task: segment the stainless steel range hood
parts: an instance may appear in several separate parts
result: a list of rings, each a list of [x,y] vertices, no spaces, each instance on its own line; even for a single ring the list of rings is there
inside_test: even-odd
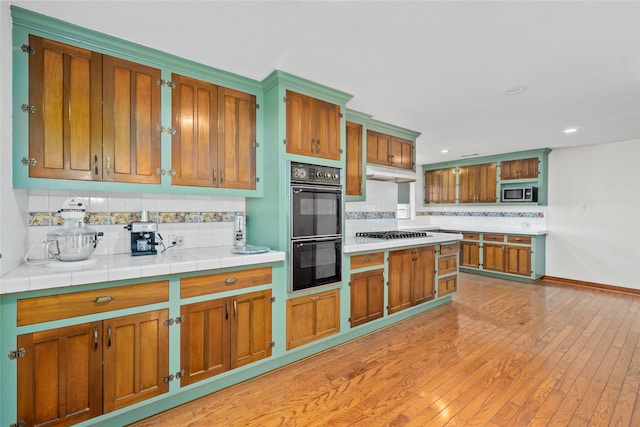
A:
[[[417,178],[416,172],[394,168],[390,168],[376,165],[366,165],[366,180],[389,181],[398,183],[407,182],[415,182]]]

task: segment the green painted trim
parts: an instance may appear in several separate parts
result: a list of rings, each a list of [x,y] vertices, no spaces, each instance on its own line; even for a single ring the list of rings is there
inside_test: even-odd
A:
[[[471,268],[463,267],[462,266],[458,269],[462,272],[477,274],[503,279],[511,280],[519,282],[528,283],[534,283],[539,282],[540,278],[533,279],[528,277],[516,275],[505,273],[500,273],[492,272],[484,270],[479,270]]]
[[[345,116],[347,121],[353,122],[361,124],[365,127],[372,118],[372,116],[368,114],[349,109],[347,107]]]
[[[294,75],[281,70],[276,69],[262,81],[262,88],[265,92],[270,90],[279,85],[283,85],[292,90],[300,92],[313,97],[319,99],[334,103],[340,104],[344,112],[346,102],[351,99],[353,95]]]
[[[502,161],[520,159],[534,157],[546,158],[551,149],[547,148],[543,148],[541,149],[537,149],[517,152],[513,152],[495,155],[469,158],[444,162],[425,164],[422,165],[423,172],[429,170],[464,166],[487,163],[496,162],[498,163]]]
[[[413,140],[415,141],[417,137],[421,135],[421,132],[411,130],[377,120],[371,119],[368,123],[368,129],[384,133],[403,138]]]

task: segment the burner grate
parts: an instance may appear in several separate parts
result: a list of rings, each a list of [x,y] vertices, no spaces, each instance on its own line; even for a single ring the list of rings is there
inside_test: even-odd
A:
[[[417,231],[395,230],[391,230],[387,231],[360,232],[356,232],[356,237],[364,237],[382,239],[397,239],[408,238],[427,237],[431,237],[429,234],[423,231]]]

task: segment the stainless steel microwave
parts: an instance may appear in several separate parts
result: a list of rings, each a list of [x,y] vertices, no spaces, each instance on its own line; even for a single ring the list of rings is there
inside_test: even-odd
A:
[[[502,193],[502,202],[538,202],[538,187],[510,187],[508,188],[503,188]]]

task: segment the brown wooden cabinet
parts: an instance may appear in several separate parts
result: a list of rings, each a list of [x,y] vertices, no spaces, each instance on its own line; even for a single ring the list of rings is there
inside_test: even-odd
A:
[[[337,160],[341,159],[340,136],[340,123],[341,119],[340,106],[289,90],[286,90],[286,153]]]
[[[500,164],[500,169],[501,173],[500,176],[501,180],[525,179],[526,178],[537,179],[539,172],[539,161],[537,156],[532,158],[521,159],[506,161],[502,161]]]
[[[497,203],[497,198],[496,185],[497,187],[496,162],[465,166],[459,167],[459,199],[460,203]]]
[[[345,193],[349,196],[363,196],[363,160],[362,155],[363,133],[363,125],[356,123],[346,121],[346,178]]]
[[[411,170],[414,168],[414,141],[394,136],[371,130],[367,130],[367,163],[389,166]]]
[[[24,349],[24,356],[18,359],[18,419],[24,421],[25,426],[51,425],[60,426],[71,425],[167,392],[168,384],[163,379],[168,373],[168,328],[162,323],[168,318],[168,310],[164,309],[116,318],[31,333],[18,336],[18,347]]]
[[[480,266],[480,252],[479,233],[463,233],[463,239],[460,243],[460,266],[465,267],[478,269]]]
[[[161,122],[160,106],[161,102],[160,96],[161,92],[159,82],[161,74],[159,69],[112,57],[103,54],[103,120],[102,151],[102,181],[159,184],[162,178],[157,172],[161,165],[160,144],[161,139],[157,127]]]
[[[185,372],[181,379],[181,386],[185,386],[221,373],[270,356],[272,352],[272,340],[271,325],[272,321],[271,290],[247,293],[235,296],[181,306],[181,315],[184,319],[181,329],[181,369]]]
[[[504,245],[500,244],[491,244],[483,243],[483,269],[492,271],[503,272],[505,271],[505,249]]]
[[[287,299],[286,327],[287,331],[287,349],[292,349],[339,332],[340,330],[340,298],[339,289],[335,289],[301,297]]]
[[[456,167],[450,168],[425,171],[424,184],[425,182],[425,188],[424,192],[425,196],[425,203],[456,203]]]
[[[350,282],[350,322],[351,328],[379,318],[383,317],[384,313],[384,269],[377,269],[375,270],[362,272],[352,274]]]
[[[435,246],[426,246],[389,252],[388,309],[389,314],[397,312],[435,298]]]
[[[506,253],[505,272],[513,274],[528,276],[532,275],[531,266],[531,246],[522,246],[506,245]]]
[[[157,83],[160,77],[159,69],[111,57],[31,35],[30,44],[35,50],[33,55],[29,55],[29,97],[33,112],[29,119],[29,155],[35,162],[29,169],[30,177],[145,183],[160,183],[160,176],[156,172],[160,165],[160,136],[156,129],[160,122],[160,87]]]
[[[172,107],[173,125],[176,131],[172,141],[172,184],[177,185],[241,189],[255,189],[256,181],[256,100],[255,96],[185,76],[173,74],[172,79],[176,86],[172,95]]]

